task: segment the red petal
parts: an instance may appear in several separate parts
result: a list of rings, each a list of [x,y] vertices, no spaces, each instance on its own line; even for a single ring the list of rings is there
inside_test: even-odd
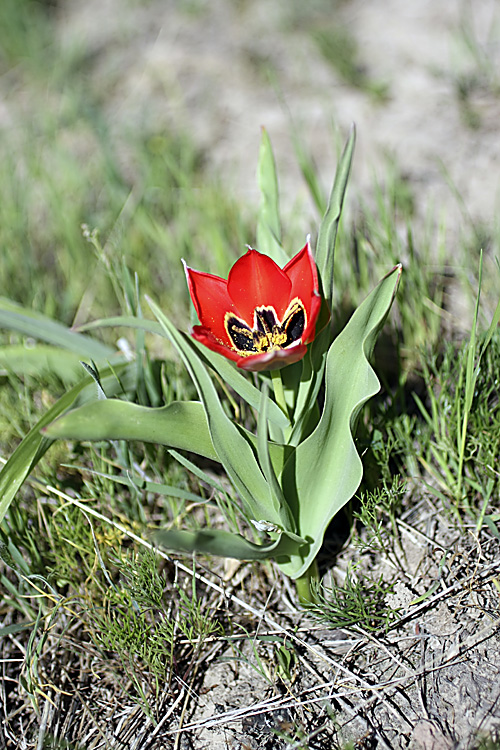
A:
[[[225,346],[218,341],[208,329],[201,326],[194,326],[191,332],[193,338],[210,349],[220,354],[233,361],[237,362],[242,357],[239,353]]]
[[[230,271],[227,284],[228,293],[243,319],[252,327],[255,308],[261,306],[273,306],[280,320],[283,316],[289,304],[292,285],[286,273],[269,257],[255,250],[251,249],[236,262]]]
[[[199,319],[202,326],[211,331],[215,338],[223,344],[231,345],[224,324],[224,316],[229,311],[239,314],[229,296],[227,288],[227,281],[214,275],[196,271],[185,265],[185,269],[189,291]]]
[[[302,359],[307,352],[307,345],[298,343],[286,349],[276,349],[260,354],[242,357],[237,360],[237,364],[238,368],[248,371],[259,371],[279,369]]]
[[[303,343],[309,343],[313,341],[315,337],[317,320],[321,307],[321,298],[319,294],[315,294],[311,301],[310,309],[307,321],[307,324],[303,332],[301,339]]]
[[[308,242],[288,263],[283,269],[284,273],[288,276],[292,284],[291,299],[298,297],[306,305],[308,305],[313,296],[314,292],[318,293],[318,279],[316,265]]]
[[[309,242],[287,263],[283,270],[288,276],[292,284],[291,300],[296,297],[302,301],[305,307],[307,315],[307,325],[302,336],[302,342],[306,343],[314,339],[316,322],[321,306],[321,299],[318,292],[318,278],[316,265],[312,253]]]

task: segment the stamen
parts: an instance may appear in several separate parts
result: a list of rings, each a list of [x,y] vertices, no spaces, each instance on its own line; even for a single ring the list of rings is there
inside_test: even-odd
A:
[[[275,349],[284,349],[299,341],[306,326],[306,311],[301,301],[296,297],[289,305],[281,323],[279,321],[273,307],[267,307],[263,306],[255,309],[254,314],[254,325],[253,329],[244,321],[231,313],[226,313],[225,320],[225,328],[234,350],[243,356],[263,353]]]

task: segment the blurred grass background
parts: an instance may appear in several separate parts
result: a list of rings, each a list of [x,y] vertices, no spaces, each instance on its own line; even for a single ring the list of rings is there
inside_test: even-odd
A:
[[[55,35],[55,7],[33,0],[7,0],[0,8],[0,73],[9,107],[5,122],[1,122],[2,178],[0,182],[0,287],[11,299],[70,324],[76,315],[79,320],[117,310],[122,301],[114,296],[113,274],[118,275],[123,258],[133,273],[137,271],[143,290],[153,295],[173,316],[186,314],[186,297],[182,283],[180,257],[188,257],[193,265],[206,265],[208,251],[221,269],[242,248],[250,233],[240,208],[213,178],[205,178],[204,157],[186,132],[125,130],[116,135],[102,104],[107,82],[90,74],[91,65],[84,50],[64,49]],[[82,225],[100,233],[101,253],[85,238]]]

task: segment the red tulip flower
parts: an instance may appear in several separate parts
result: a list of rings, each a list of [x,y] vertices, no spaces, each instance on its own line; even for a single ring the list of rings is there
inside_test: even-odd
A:
[[[193,326],[192,334],[195,339],[209,348],[236,362],[239,368],[255,371],[276,369],[302,359],[315,335],[315,327],[321,304],[316,266],[309,243],[281,269],[270,257],[251,249],[234,264],[227,279],[194,270],[185,265],[188,288],[201,325]]]

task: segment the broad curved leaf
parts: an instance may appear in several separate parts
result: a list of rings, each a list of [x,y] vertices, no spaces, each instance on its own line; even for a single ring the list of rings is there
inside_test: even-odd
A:
[[[80,440],[135,440],[159,444],[178,449],[191,451],[215,461],[219,460],[210,438],[202,402],[185,402],[175,401],[164,407],[152,408],[120,400],[108,399],[94,402],[72,411],[64,415],[45,428],[43,432],[47,437]]]
[[[211,440],[205,411],[201,402],[174,402],[164,407],[152,408],[121,400],[107,399],[90,403],[68,412],[48,425],[43,434],[52,439],[64,439],[86,441],[115,440],[136,440],[161,444],[171,449],[186,450],[216,461],[220,461]],[[269,452],[274,472],[279,475],[291,450],[286,446],[275,443],[269,443]],[[257,439],[252,433],[244,431],[247,440],[256,445]]]
[[[239,535],[224,530],[212,529],[204,529],[193,532],[179,530],[159,531],[154,534],[155,541],[166,549],[190,553],[195,552],[245,560],[260,560],[286,558],[296,554],[302,540],[283,534],[266,544],[259,545],[252,542]]]
[[[311,541],[307,554],[299,566],[296,560],[282,566],[285,573],[296,579],[304,573],[317,555],[327,526],[337,513],[354,495],[362,479],[362,464],[354,443],[353,434],[360,409],[380,389],[379,381],[369,361],[377,335],[382,326],[393,301],[401,273],[401,266],[397,266],[387,275],[357,309],[344,329],[329,348],[326,367],[326,391],[324,409],[318,425],[311,435],[298,446],[285,465],[282,478],[282,485],[286,496],[298,521],[297,533]]]

